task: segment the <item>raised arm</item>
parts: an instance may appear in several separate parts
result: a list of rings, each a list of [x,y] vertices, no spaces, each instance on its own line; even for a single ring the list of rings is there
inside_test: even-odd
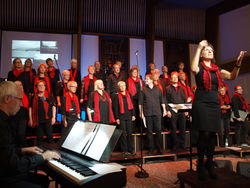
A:
[[[240,53],[237,59],[237,61],[233,70],[231,71],[233,72],[230,72],[224,69],[222,69],[220,73],[221,73],[221,75],[222,79],[227,80],[232,80],[236,79],[239,73],[241,65],[243,58],[246,53],[246,51],[240,51]]]
[[[200,58],[201,55],[201,52],[204,47],[208,45],[208,42],[206,40],[202,40],[199,44],[196,50],[195,54],[191,63],[191,67],[190,67],[192,72],[195,74],[197,74],[199,71],[199,65],[198,67]]]

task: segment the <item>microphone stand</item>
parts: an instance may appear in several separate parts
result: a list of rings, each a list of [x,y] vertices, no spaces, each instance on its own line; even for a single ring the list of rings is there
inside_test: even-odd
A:
[[[63,81],[62,75],[61,74],[59,65],[56,58],[56,55],[54,55],[54,59],[59,72],[59,76],[62,81]]]
[[[140,122],[140,133],[141,141],[140,145],[141,149],[140,154],[140,161],[138,165],[139,169],[135,174],[135,177],[140,178],[148,178],[149,176],[149,175],[143,167],[143,143],[142,145],[143,139],[142,120]],[[138,50],[135,52],[137,64],[138,70],[138,77],[140,78],[139,66],[139,63]],[[140,89],[142,92],[142,80],[140,79]]]

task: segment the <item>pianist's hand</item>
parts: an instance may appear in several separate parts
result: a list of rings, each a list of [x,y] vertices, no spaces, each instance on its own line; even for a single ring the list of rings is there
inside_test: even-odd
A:
[[[27,147],[21,148],[22,153],[27,155],[31,155],[42,154],[43,152],[43,150],[35,146],[31,147]]]
[[[43,156],[44,160],[56,159],[60,159],[61,157],[59,153],[55,151],[48,150],[46,151],[41,155]]]

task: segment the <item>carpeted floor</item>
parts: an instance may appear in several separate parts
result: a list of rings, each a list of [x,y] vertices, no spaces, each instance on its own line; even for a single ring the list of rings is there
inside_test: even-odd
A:
[[[188,160],[180,160],[178,161],[172,161],[160,162],[148,164],[143,165],[144,169],[149,173],[149,177],[144,179],[140,179],[135,177],[135,173],[138,171],[138,167],[135,165],[130,165],[126,166],[127,168],[127,184],[126,188],[172,188],[179,187],[179,183],[175,184],[177,180],[177,173],[180,172],[184,172],[188,170],[190,168]],[[239,158],[238,156],[232,155],[225,156],[227,157],[219,156],[215,157],[215,159],[222,160],[231,160],[233,164],[234,171],[236,171],[236,166],[238,161],[249,161],[250,163],[250,156],[246,156],[243,158]],[[193,168],[195,171],[196,167],[196,160],[193,160]],[[184,186],[187,187],[189,186]]]
[[[137,178],[136,179],[135,174],[138,170],[139,169],[137,165],[131,163],[123,164],[127,169],[127,184],[125,188],[174,188],[179,187],[179,183],[177,181],[177,173],[180,172],[184,172],[190,169],[189,161],[185,158],[181,158],[176,161],[170,160],[166,161],[162,160],[152,160],[143,165],[143,167],[149,175],[149,177],[144,179]],[[246,161],[250,162],[250,155],[243,156],[245,157],[243,158],[238,157],[240,156],[230,154],[230,155],[225,156],[221,155],[217,155],[214,159],[223,160],[228,160],[232,161],[234,171],[236,171],[236,166],[238,161]],[[196,159],[193,159],[193,170],[196,170]],[[54,188],[56,183],[52,182],[51,183],[49,187]],[[190,187],[186,185],[185,188],[186,188]]]

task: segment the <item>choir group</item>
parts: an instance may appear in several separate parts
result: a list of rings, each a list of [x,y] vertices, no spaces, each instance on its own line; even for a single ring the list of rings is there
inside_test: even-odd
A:
[[[78,67],[76,59],[72,59],[70,69],[61,72],[53,64],[53,60],[49,58],[46,60],[46,64],[41,64],[38,68],[37,72],[32,67],[32,63],[31,59],[27,59],[23,64],[20,58],[13,59],[13,69],[9,71],[7,80],[15,82],[23,91],[23,106],[16,115],[13,121],[13,128],[20,145],[25,145],[26,126],[36,127],[37,145],[43,144],[43,136],[46,135],[46,141],[50,143],[53,142],[52,132],[52,126],[56,121],[56,112],[62,113],[62,139],[67,134],[74,122],[81,118],[81,110],[86,111],[86,120],[112,124],[116,124],[118,128],[122,130],[122,135],[120,141],[121,149],[124,155],[134,155],[134,150],[132,140],[132,132],[140,130],[140,126],[144,123],[146,128],[149,154],[153,153],[156,148],[158,154],[162,154],[161,132],[165,129],[171,129],[172,137],[172,150],[185,150],[185,139],[186,123],[187,119],[191,119],[192,114],[187,112],[175,112],[167,105],[170,103],[176,104],[189,103],[193,103],[196,88],[195,84],[191,89],[188,75],[184,70],[184,62],[178,63],[178,70],[174,71],[169,74],[167,65],[162,66],[162,75],[153,63],[149,64],[147,72],[145,76],[145,81],[143,80],[138,66],[133,65],[128,74],[122,70],[122,61],[116,61],[113,65],[112,70],[104,71],[99,61],[88,67],[88,74],[82,78]],[[228,143],[229,135],[231,113],[233,110],[237,145],[247,144],[247,119],[242,120],[239,112],[248,110],[248,104],[243,96],[243,88],[239,85],[235,86],[235,93],[230,101],[229,90],[226,84],[224,83],[219,89],[218,95],[221,107],[221,130],[219,133],[220,145],[223,146]],[[157,133],[154,145],[153,132]],[[243,132],[243,140],[241,140],[241,132]],[[179,136],[175,133],[179,129]],[[19,125],[16,126],[17,121]]]

